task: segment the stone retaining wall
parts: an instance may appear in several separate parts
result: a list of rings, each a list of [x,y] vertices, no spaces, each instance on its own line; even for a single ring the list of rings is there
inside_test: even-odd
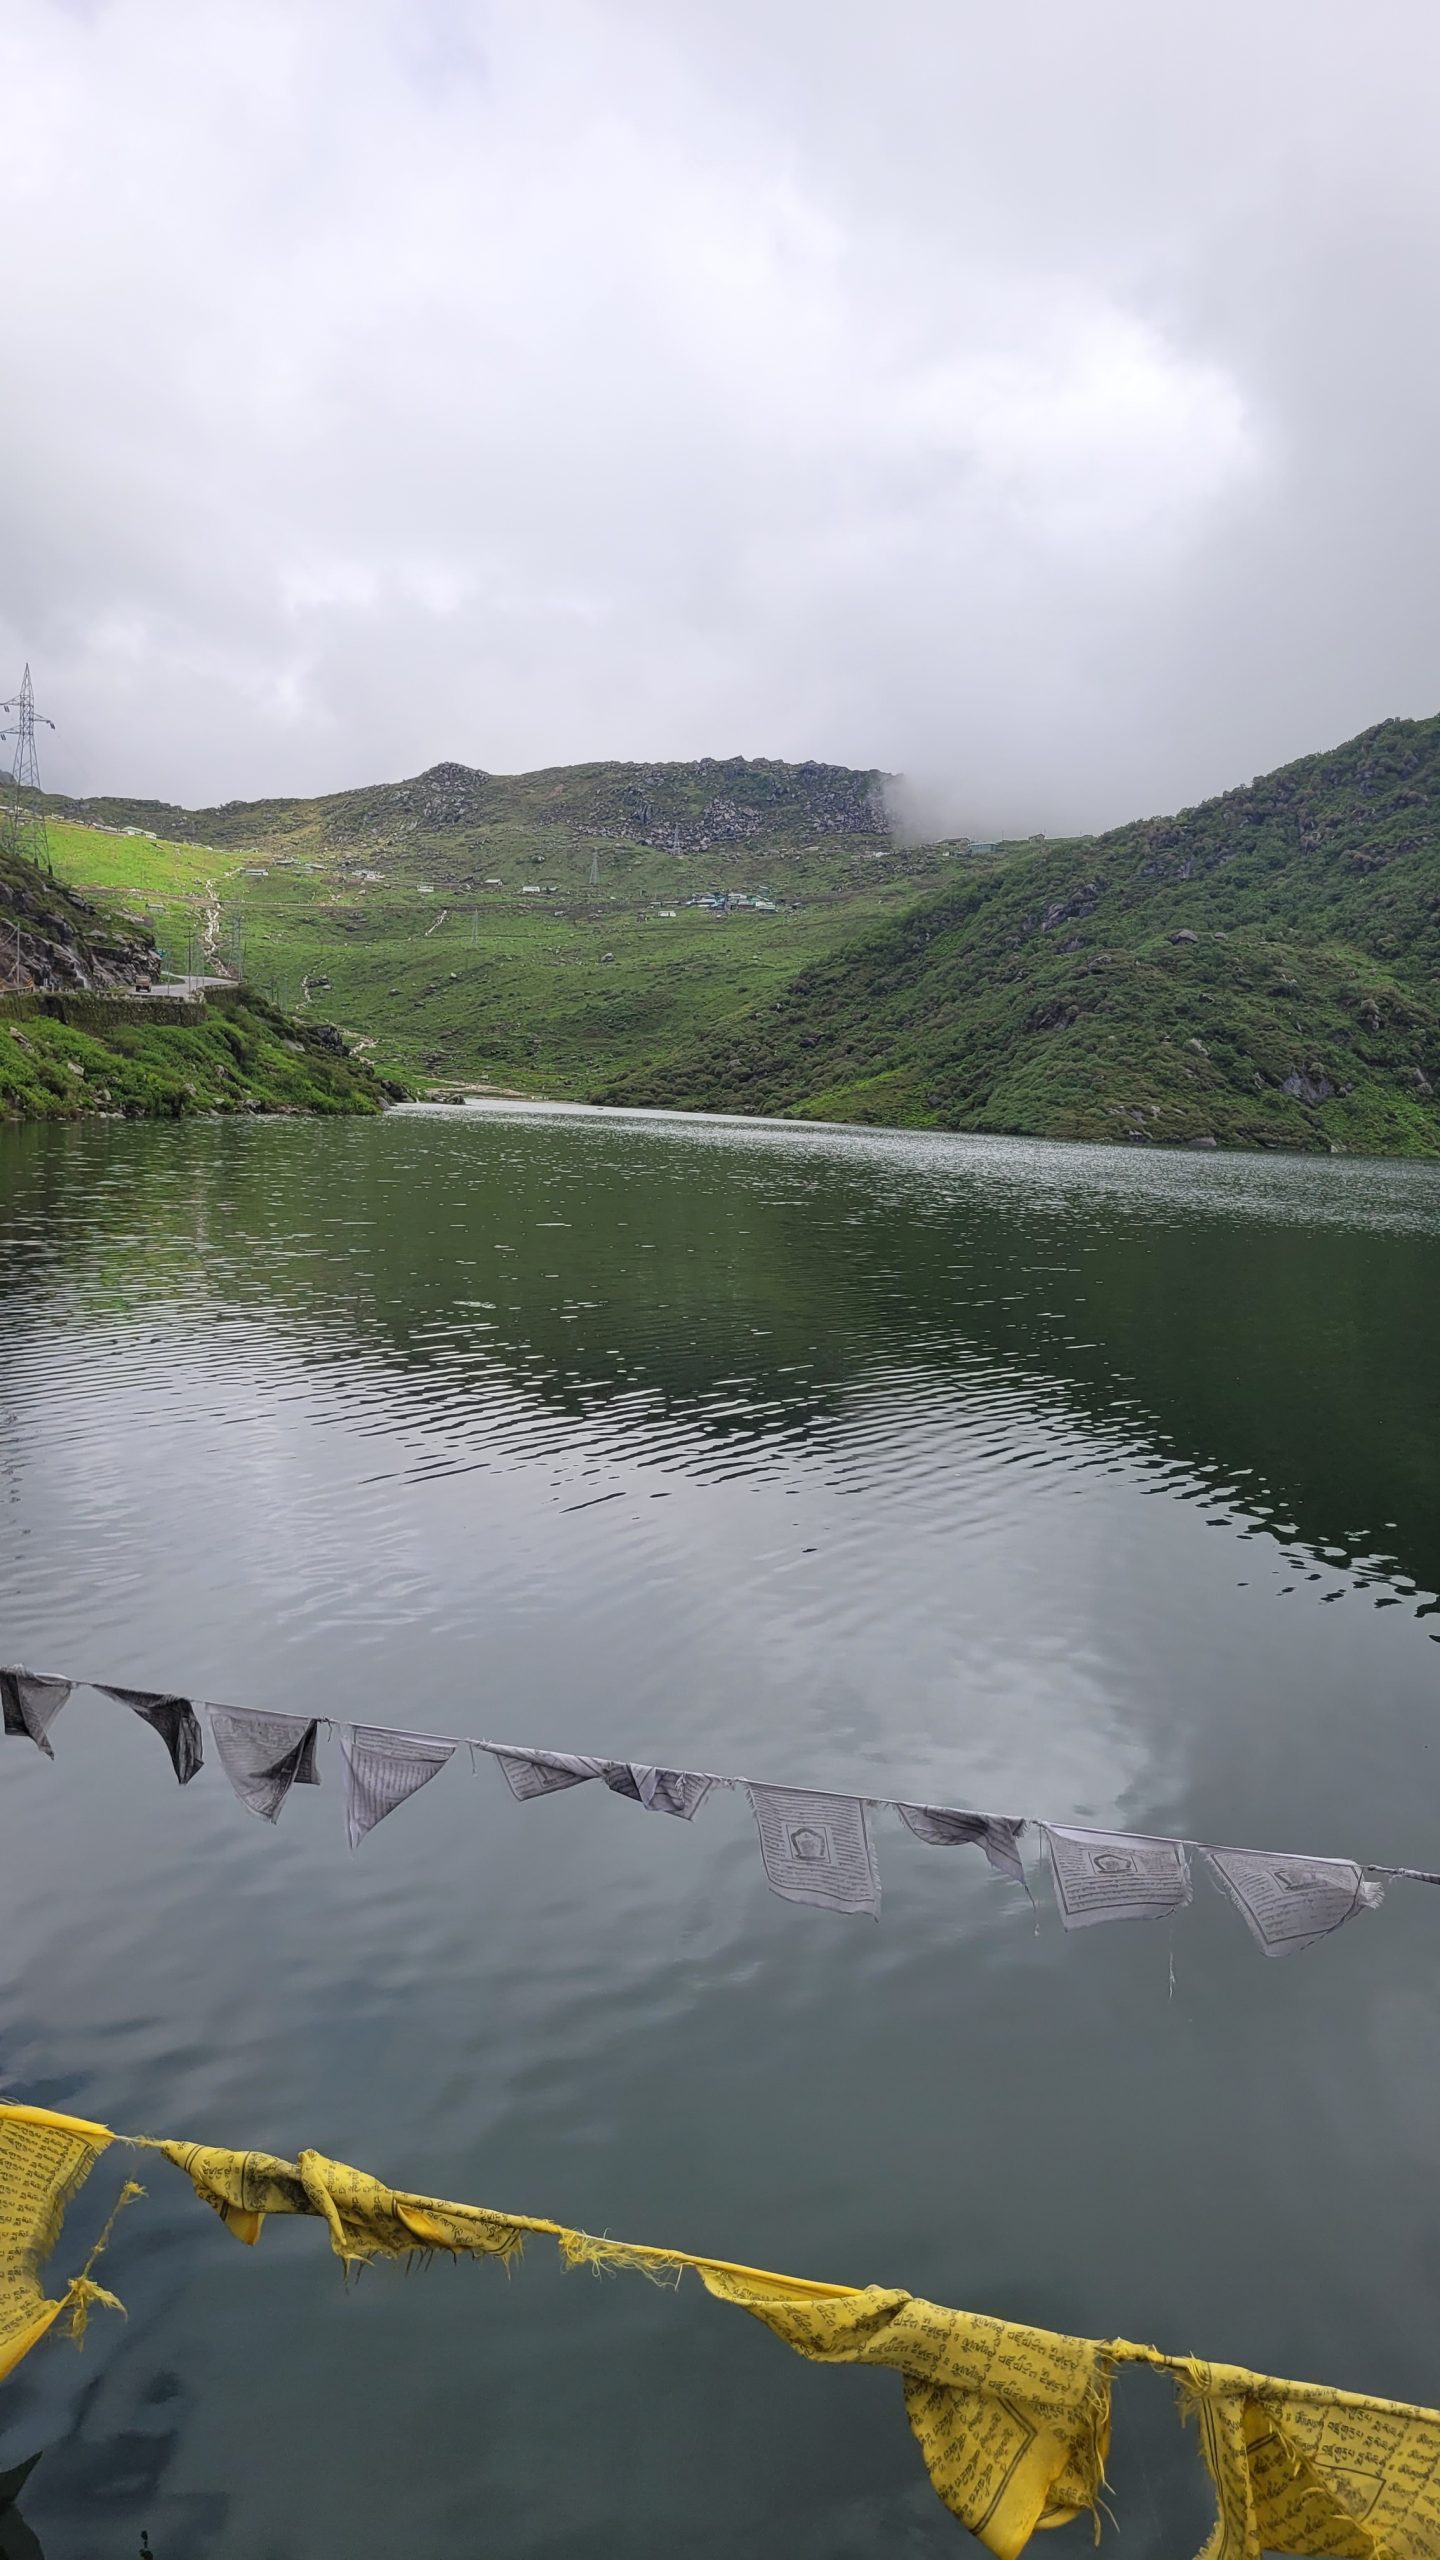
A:
[[[127,1025],[160,1025],[196,1028],[205,1016],[205,998],[190,999],[132,994],[24,990],[0,994],[0,1019],[41,1018],[56,1020],[80,1030],[104,1031]],[[222,1007],[234,1001],[228,992],[220,998]]]

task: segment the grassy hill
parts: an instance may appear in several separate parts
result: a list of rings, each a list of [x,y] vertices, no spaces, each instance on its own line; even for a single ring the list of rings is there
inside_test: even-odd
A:
[[[20,987],[46,989],[127,987],[158,971],[158,955],[147,932],[132,921],[104,915],[60,882],[45,875],[11,845],[7,830],[0,826],[0,992]]]
[[[886,830],[885,776],[833,766],[745,762],[582,766],[506,778],[447,764],[407,781],[306,800],[273,800],[198,811],[133,801],[46,802],[57,869],[103,904],[112,930],[156,934],[173,969],[235,961],[275,1001],[338,1018],[376,1064],[404,1074],[587,1098],[975,1130],[1425,1154],[1440,1149],[1440,721],[1390,723],[1192,810],[1084,840],[901,850]],[[710,891],[765,898],[718,914],[695,903]]]
[[[1098,838],[949,853],[944,888],[817,963],[737,1024],[603,1083],[596,1099],[1052,1136],[1437,1154],[1440,1143],[1440,720],[1386,722],[1334,752],[1313,756],[1173,818],[1127,825]]]
[[[935,850],[899,851],[887,831],[883,775],[840,767],[735,760],[661,766],[596,764],[504,778],[449,763],[411,780],[307,800],[264,801],[196,811],[142,801],[46,799],[51,847],[59,871],[122,920],[156,933],[173,968],[242,957],[247,978],[302,1014],[313,1002],[362,1038],[376,1063],[402,1073],[583,1097],[602,1079],[676,1050],[780,993],[793,977],[859,930],[902,910],[943,875]],[[708,892],[767,896],[770,907],[705,911],[692,902]]]
[[[339,1035],[328,1024],[291,1022],[250,990],[237,988],[202,1008],[135,1001],[157,969],[158,954],[144,932],[125,931],[0,842],[0,1121],[100,1116],[169,1117],[203,1111],[374,1112],[384,1107],[388,1092],[366,1064],[349,1056]]]

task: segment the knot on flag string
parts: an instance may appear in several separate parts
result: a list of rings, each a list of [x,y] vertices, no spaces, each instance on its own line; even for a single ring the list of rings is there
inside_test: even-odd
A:
[[[88,2328],[90,2311],[98,2305],[126,2317],[125,2306],[115,2294],[82,2275],[72,2281],[57,2308],[63,2314],[68,2314],[67,2334],[78,2348],[82,2345]]]

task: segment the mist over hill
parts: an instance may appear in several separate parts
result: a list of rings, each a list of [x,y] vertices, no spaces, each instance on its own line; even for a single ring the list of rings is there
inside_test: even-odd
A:
[[[276,1000],[333,1012],[380,1066],[444,1081],[595,1100],[1093,1139],[1417,1153],[1440,1152],[1440,719],[1393,721],[1174,816],[1142,819],[1100,835],[1002,845],[907,843],[894,778],[842,766],[735,758],[668,765],[601,763],[506,777],[458,764],[313,800],[262,800],[195,812],[148,801],[49,798],[52,840],[71,880],[123,905],[125,921],[233,960]]]
[[[951,853],[944,889],[794,979],[779,998],[679,1057],[610,1082],[602,1099],[1039,1135],[1432,1154],[1440,1141],[1440,719],[1384,722],[1338,749],[1309,757],[1174,817],[1137,822],[1094,838]]]

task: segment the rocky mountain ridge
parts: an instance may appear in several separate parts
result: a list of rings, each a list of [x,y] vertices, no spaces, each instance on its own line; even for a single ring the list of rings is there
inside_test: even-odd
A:
[[[588,837],[683,852],[844,836],[883,839],[889,835],[888,776],[829,764],[735,757],[672,763],[594,763],[507,776],[448,760],[408,779],[304,799],[270,799],[191,809],[162,801],[103,796],[45,795],[44,805],[58,816],[105,827],[147,830],[174,842],[258,848],[321,823],[331,843],[362,842],[400,830],[451,835],[513,823],[565,828]]]

